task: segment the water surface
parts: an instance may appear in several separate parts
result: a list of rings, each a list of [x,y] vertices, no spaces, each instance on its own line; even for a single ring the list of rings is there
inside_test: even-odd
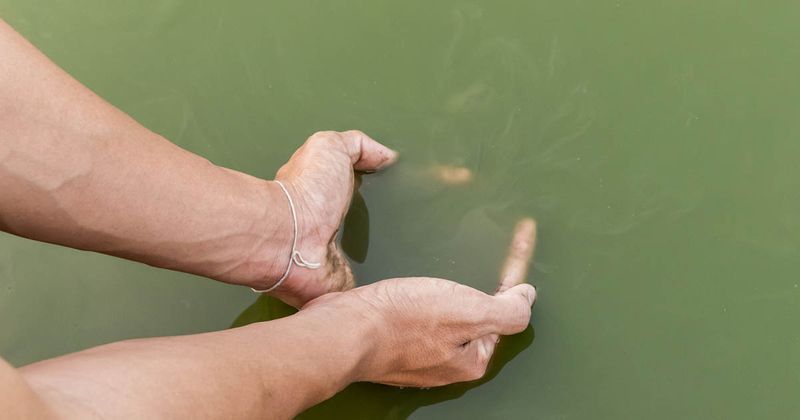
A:
[[[520,216],[535,216],[541,229],[532,279],[540,293],[530,330],[505,342],[487,383],[426,391],[402,390],[361,384],[305,414],[310,418],[340,415],[385,418],[787,418],[800,416],[800,266],[800,83],[800,3],[787,1],[522,1],[337,1],[201,2],[182,0],[143,2],[0,0],[0,14],[72,75],[153,130],[217,163],[267,178],[314,130],[360,128],[402,152],[402,163],[385,174],[365,177],[349,243],[361,283],[399,276],[431,274],[491,291],[510,230]],[[37,243],[0,235],[0,353],[18,365],[116,339],[224,329],[257,299],[250,291],[107,257]],[[433,181],[426,169],[434,164],[468,167],[474,178],[467,185],[449,186]]]

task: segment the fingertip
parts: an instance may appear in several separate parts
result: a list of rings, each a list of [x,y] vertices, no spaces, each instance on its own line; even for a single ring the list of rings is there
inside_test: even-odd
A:
[[[529,284],[523,284],[518,286],[522,289],[525,289],[521,292],[524,293],[529,305],[532,306],[534,305],[537,298],[537,291],[535,287]]]
[[[529,284],[525,283],[511,287],[500,294],[507,295],[515,295],[519,296],[523,298],[527,301],[529,306],[531,306],[535,303],[537,296],[537,291],[535,287]]]
[[[524,330],[530,322],[531,308],[536,299],[536,291],[534,287],[528,284],[521,284],[510,288],[493,296],[494,302],[494,309],[491,316],[493,330],[489,332],[505,335],[515,334]]]
[[[519,232],[523,232],[529,236],[536,234],[537,225],[536,220],[529,217],[527,217],[520,220],[517,225],[515,231]]]
[[[384,154],[384,159],[377,169],[379,170],[390,166],[396,163],[399,158],[399,152],[395,150],[382,145],[381,146],[385,149]]]
[[[347,142],[349,147],[354,169],[359,171],[372,172],[385,168],[396,162],[399,157],[398,152],[382,144],[360,130],[349,130],[341,133]]]
[[[383,150],[373,154],[372,156],[366,157],[362,154],[362,158],[353,165],[354,170],[368,174],[371,174],[385,169],[393,165],[399,158],[398,153],[390,149],[386,148]]]

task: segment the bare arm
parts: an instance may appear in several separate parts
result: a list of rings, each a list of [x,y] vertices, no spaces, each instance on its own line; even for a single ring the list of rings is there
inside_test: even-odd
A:
[[[269,274],[272,259],[260,251],[287,252],[289,229],[288,209],[280,192],[271,188],[268,183],[241,173],[217,167],[206,160],[180,148],[142,126],[88,90],[51,62],[0,20],[0,184],[0,228],[21,236],[134,259],[154,265],[186,271],[225,280],[237,281]]]
[[[189,272],[229,282],[264,289],[274,283],[285,271],[291,244],[291,220],[286,197],[274,182],[264,181],[242,173],[217,166],[203,158],[182,149],[144,127],[78,83],[0,20],[0,209],[0,229],[29,238],[115,255],[167,268]],[[297,306],[328,291],[352,288],[352,278],[334,246],[330,246],[350,201],[353,188],[353,169],[375,170],[394,161],[396,154],[359,132],[326,132],[312,136],[278,175],[295,195],[301,226],[300,243],[307,258],[324,263],[323,270],[296,270],[276,295]]]
[[[31,387],[21,374],[17,371],[4,360],[0,358],[0,408],[3,412],[3,415],[9,418],[22,419],[42,419],[52,417],[54,414]]]
[[[296,316],[228,331],[189,336],[136,340],[108,345],[24,367],[19,372],[0,362],[0,407],[13,417],[42,416],[138,418],[165,417],[289,417],[328,397],[352,381],[363,380],[403,385],[428,386],[479,378],[487,367],[495,336],[524,330],[536,292],[528,285],[516,285],[493,296],[441,279],[393,279],[343,293],[324,293],[352,288],[352,277],[332,241],[352,195],[353,170],[377,170],[395,161],[396,154],[356,131],[340,133],[326,132],[313,135],[277,174],[297,199],[301,245],[308,260],[324,262],[314,276],[299,270],[275,294],[298,307],[321,295]],[[201,274],[230,282],[265,288],[264,279],[279,277],[289,253],[291,225],[287,205],[277,185],[214,165],[174,145],[137,124],[65,74],[5,24],[0,22],[0,203],[0,228],[18,235],[117,255],[160,266]],[[510,285],[523,279],[505,279]]]
[[[527,326],[536,292],[531,286],[523,283],[534,245],[535,225],[530,219],[518,223],[500,281],[500,290],[494,297],[446,280],[426,278],[391,279],[341,293],[329,293],[313,301],[296,315],[226,331],[188,336],[147,339],[116,343],[30,365],[16,371],[0,361],[0,407],[13,417],[112,418],[288,418],[329,397],[356,380],[407,386],[427,387],[477,379],[484,374],[499,335],[519,333]]]
[[[225,331],[188,336],[145,339],[120,342],[26,366],[17,373],[8,367],[0,369],[0,379],[15,382],[7,388],[18,395],[0,393],[0,404],[3,408],[19,406],[19,395],[24,396],[29,413],[48,413],[65,418],[288,418],[333,395],[355,379],[364,354],[370,347],[371,323],[354,323],[344,330],[336,323],[355,320],[351,310],[329,307],[313,313],[301,313],[278,320]]]

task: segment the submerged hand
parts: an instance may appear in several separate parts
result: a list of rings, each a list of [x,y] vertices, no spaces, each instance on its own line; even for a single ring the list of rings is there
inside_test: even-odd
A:
[[[403,386],[428,387],[479,379],[485,372],[500,335],[508,335],[522,332],[528,325],[536,295],[536,289],[528,284],[523,284],[533,250],[535,237],[535,223],[526,218],[517,225],[507,260],[501,273],[499,290],[494,297],[472,288],[447,280],[431,278],[411,278],[386,280],[346,292],[328,294],[309,303],[300,313],[318,311],[325,316],[334,317],[342,313],[352,314],[347,322],[353,326],[368,323],[373,325],[361,367],[356,380]]]
[[[395,162],[398,156],[396,152],[380,144],[360,131],[353,130],[342,132],[320,132],[311,136],[305,143],[277,173],[276,179],[283,183],[292,197],[297,211],[299,233],[297,243],[304,260],[323,264],[319,269],[293,267],[287,279],[271,294],[294,306],[301,306],[310,300],[329,292],[348,290],[354,286],[353,276],[348,263],[335,243],[336,235],[348,210],[354,189],[354,171],[373,172],[386,167]],[[287,263],[290,254],[285,252]]]

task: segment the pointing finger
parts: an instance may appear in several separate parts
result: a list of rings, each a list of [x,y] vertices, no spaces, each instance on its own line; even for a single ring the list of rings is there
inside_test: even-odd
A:
[[[492,303],[487,315],[488,321],[481,330],[481,335],[491,333],[495,334],[508,335],[520,332],[526,328],[530,320],[531,305],[535,302],[536,296],[535,288],[525,283],[528,267],[534,251],[536,232],[536,222],[530,218],[524,218],[518,222],[514,230],[507,257],[501,270],[499,284],[496,294],[491,299]]]
[[[536,224],[534,220],[530,218],[524,218],[518,222],[514,230],[512,239],[506,259],[500,273],[499,285],[496,294],[501,294],[513,287],[525,282],[528,270],[535,246],[536,236]]]

